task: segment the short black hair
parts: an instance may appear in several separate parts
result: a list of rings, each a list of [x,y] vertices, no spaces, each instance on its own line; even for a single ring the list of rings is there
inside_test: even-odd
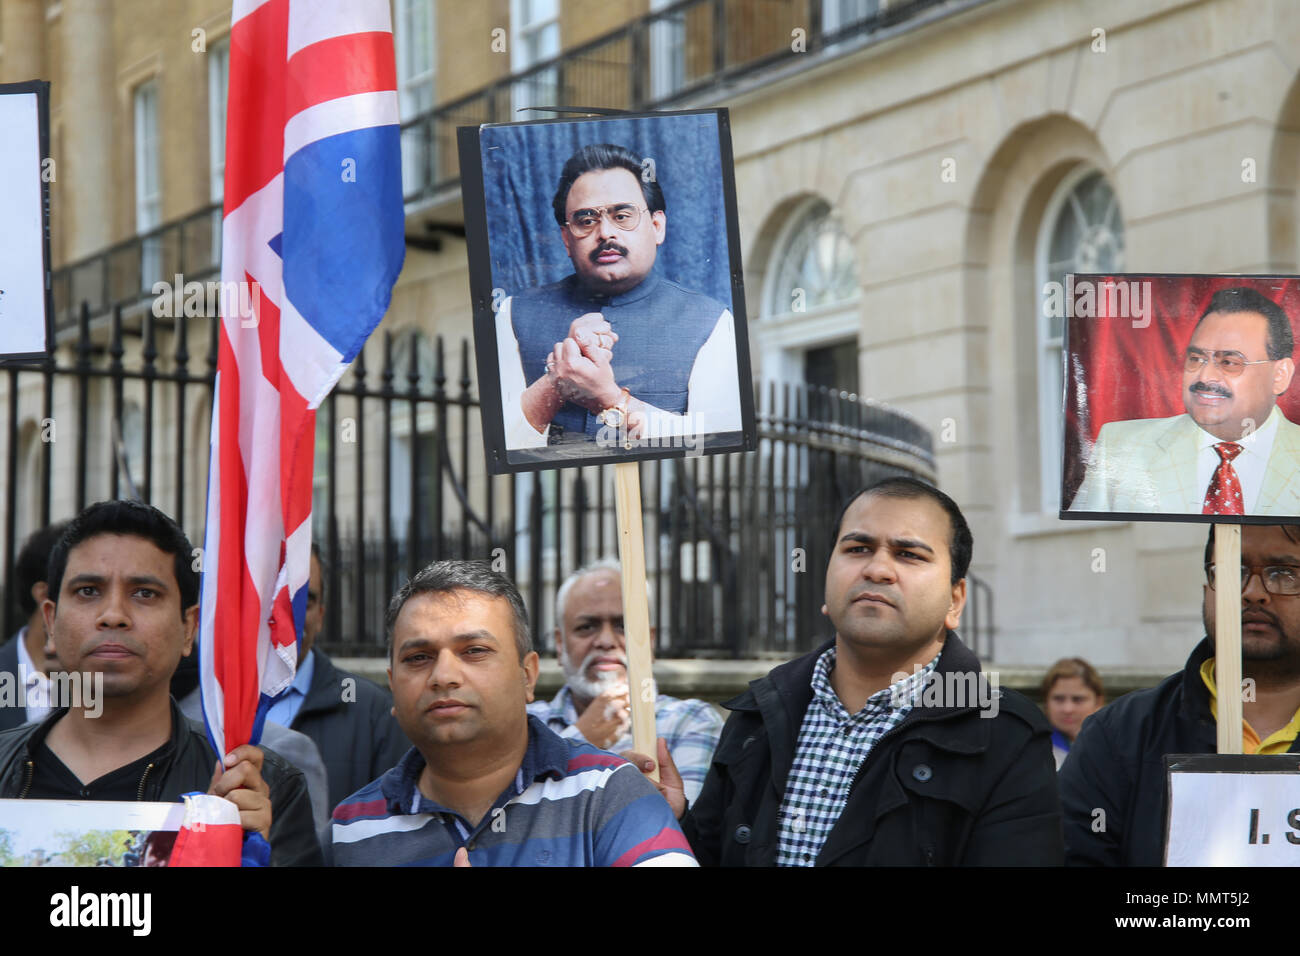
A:
[[[553,213],[557,224],[563,228],[566,220],[567,196],[574,183],[583,174],[594,171],[621,168],[626,169],[638,179],[648,210],[652,213],[666,210],[663,192],[656,176],[647,178],[643,159],[637,156],[625,147],[606,143],[585,146],[569,157],[562,170],[556,192],[553,198]]]
[[[1214,544],[1216,523],[1210,523],[1204,553],[1204,567],[1214,563]],[[1289,525],[1279,525],[1285,534],[1293,543],[1300,544],[1300,527]]]
[[[135,500],[108,500],[92,504],[71,520],[51,552],[46,579],[50,598],[57,602],[70,551],[86,540],[104,534],[131,536],[146,539],[173,558],[174,570],[181,601],[181,614],[199,602],[199,576],[192,566],[193,547],[184,532],[174,520],[156,508]]]
[[[1286,313],[1278,304],[1253,288],[1243,287],[1232,287],[1220,290],[1214,294],[1205,310],[1198,319],[1192,335],[1207,316],[1218,313],[1228,314],[1245,312],[1261,314],[1266,320],[1268,328],[1266,347],[1267,359],[1274,361],[1291,358],[1294,351],[1294,336],[1290,320]]]
[[[507,576],[492,569],[488,562],[444,560],[431,563],[402,585],[390,601],[385,620],[388,655],[391,661],[393,654],[393,630],[397,619],[406,602],[415,595],[424,593],[445,594],[457,591],[468,591],[507,600],[513,613],[515,637],[520,663],[534,649],[526,608],[518,590]]]
[[[15,598],[19,608],[25,618],[30,618],[38,608],[31,593],[33,586],[39,582],[47,581],[47,577],[50,554],[67,526],[67,522],[58,522],[33,532],[25,541],[16,559],[14,572],[16,593]]]
[[[973,537],[966,520],[960,509],[952,499],[934,486],[913,477],[897,476],[878,481],[859,490],[846,500],[835,520],[830,537],[832,555],[836,546],[845,514],[855,501],[866,495],[875,495],[905,499],[928,498],[937,503],[948,515],[952,530],[949,544],[951,561],[951,583],[955,584],[967,576],[973,553]]]

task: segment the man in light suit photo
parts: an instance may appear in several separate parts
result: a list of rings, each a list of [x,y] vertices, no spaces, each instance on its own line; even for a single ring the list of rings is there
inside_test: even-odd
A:
[[[1295,371],[1293,331],[1287,314],[1274,302],[1253,288],[1233,287],[1216,292],[1193,331],[1184,359],[1183,396],[1186,414],[1164,418],[1109,422],[1102,427],[1091,452],[1084,479],[1068,510],[1093,512],[1264,515],[1300,515],[1300,427],[1286,419],[1277,407],[1277,398],[1288,389]]]

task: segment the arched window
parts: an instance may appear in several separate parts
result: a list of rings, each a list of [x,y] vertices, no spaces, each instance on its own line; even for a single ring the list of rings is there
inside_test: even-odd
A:
[[[859,289],[855,254],[850,239],[827,201],[813,198],[796,209],[777,238],[762,301],[762,321],[756,330],[762,355],[764,378],[807,383],[858,392],[857,332],[860,325],[856,305]]]
[[[1064,317],[1048,314],[1041,306],[1048,283],[1064,283],[1067,273],[1122,273],[1125,264],[1123,220],[1115,192],[1103,174],[1092,167],[1080,166],[1064,178],[1048,201],[1036,246],[1036,285],[1040,304],[1037,313],[1040,475],[1042,510],[1054,513],[1059,510],[1061,477]]]

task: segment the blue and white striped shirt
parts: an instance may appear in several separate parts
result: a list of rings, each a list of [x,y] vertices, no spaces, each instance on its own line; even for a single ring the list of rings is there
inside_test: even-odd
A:
[[[426,762],[417,748],[410,749],[397,766],[340,804],[333,813],[332,860],[335,866],[451,866],[457,849],[466,846],[472,866],[583,866],[696,865],[688,845],[666,801],[632,764],[583,742],[562,739],[530,715],[528,748],[516,776],[481,821],[473,823],[426,797],[417,786]]]

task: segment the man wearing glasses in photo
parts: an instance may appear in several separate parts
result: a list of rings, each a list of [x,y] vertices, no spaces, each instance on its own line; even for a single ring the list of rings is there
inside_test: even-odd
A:
[[[1276,407],[1276,398],[1287,390],[1294,374],[1292,326],[1284,310],[1253,288],[1236,287],[1217,291],[1193,331],[1184,359],[1183,396],[1186,414],[1167,418],[1112,422],[1101,427],[1083,482],[1069,509],[1074,511],[1249,515],[1300,515],[1300,427],[1287,420]]]
[[[1240,575],[1218,571],[1212,563],[1213,527],[1205,548],[1206,583],[1203,587],[1203,615],[1206,638],[1195,647],[1183,671],[1169,677],[1153,688],[1126,694],[1086,720],[1058,776],[1064,815],[1067,865],[1161,866],[1165,833],[1166,754],[1212,754],[1217,752],[1217,692],[1215,680],[1215,596],[1217,587],[1242,587],[1243,753],[1270,755],[1300,751],[1300,526],[1245,525],[1242,530]]]
[[[721,302],[678,285],[653,271],[659,246],[667,239],[667,215],[663,191],[651,166],[623,146],[602,144],[582,147],[565,162],[552,203],[560,238],[575,272],[557,283],[520,292],[505,300],[497,313],[496,328],[507,449],[513,450],[569,445],[585,452],[604,435],[654,438],[740,431],[742,418],[732,312]]]

